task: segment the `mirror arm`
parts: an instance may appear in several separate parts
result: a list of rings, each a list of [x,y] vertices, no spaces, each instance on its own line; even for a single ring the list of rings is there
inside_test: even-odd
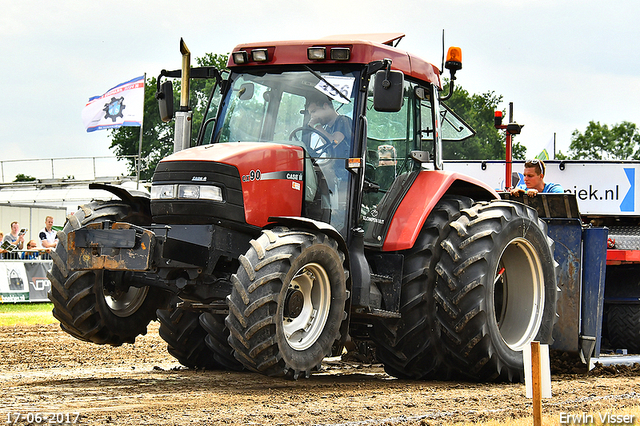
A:
[[[370,76],[376,73],[376,72],[385,68],[389,70],[386,75],[386,79],[388,80],[389,73],[392,60],[387,58],[380,61],[374,61],[367,64],[363,73],[361,77],[360,91],[366,91],[368,88],[368,81]]]

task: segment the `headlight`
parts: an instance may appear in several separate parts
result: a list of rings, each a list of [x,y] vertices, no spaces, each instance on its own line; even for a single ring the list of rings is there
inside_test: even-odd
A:
[[[152,185],[151,190],[151,199],[171,199],[175,198],[175,185]]]
[[[156,200],[179,199],[203,199],[217,201],[221,202],[224,201],[223,196],[222,188],[214,185],[201,185],[182,184],[180,185],[152,185],[151,192],[151,199]]]
[[[199,186],[195,185],[178,185],[178,199],[197,199],[200,197],[200,193]]]
[[[217,186],[200,186],[200,199],[207,199],[217,201],[223,201],[222,189]]]

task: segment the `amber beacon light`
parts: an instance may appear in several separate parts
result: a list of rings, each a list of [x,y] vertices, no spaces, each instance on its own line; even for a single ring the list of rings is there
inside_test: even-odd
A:
[[[447,59],[445,64],[445,68],[453,72],[460,70],[462,67],[462,57],[461,48],[452,46],[448,49],[447,54]]]

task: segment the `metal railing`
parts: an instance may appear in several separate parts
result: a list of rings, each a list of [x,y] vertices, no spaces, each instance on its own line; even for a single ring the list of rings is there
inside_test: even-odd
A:
[[[51,260],[50,250],[42,249],[38,249],[36,250],[14,250],[10,252],[0,252],[0,260]]]
[[[121,156],[104,156],[82,157],[63,157],[47,159],[0,160],[0,176],[2,184],[12,182],[18,174],[22,174],[40,179],[61,179],[74,176],[79,173],[86,174],[88,170],[92,170],[92,175],[83,177],[78,177],[78,179],[95,179],[98,175],[97,160],[99,164],[103,160],[116,160],[132,158],[136,161],[136,170],[140,157],[137,155],[125,155]],[[113,166],[116,162],[110,161],[108,165],[103,168],[109,171],[101,176],[114,176],[113,171]],[[75,165],[68,164],[62,167],[56,167],[56,165],[65,162],[71,162]],[[5,180],[5,172],[10,175],[9,180]],[[86,167],[89,163],[91,168]],[[50,169],[50,174],[46,171]]]

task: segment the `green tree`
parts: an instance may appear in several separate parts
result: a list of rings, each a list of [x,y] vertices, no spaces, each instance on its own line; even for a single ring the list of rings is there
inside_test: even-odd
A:
[[[624,121],[619,124],[615,124],[610,128],[605,124],[603,125],[598,122],[590,121],[584,133],[574,130],[572,133],[571,142],[567,158],[577,160],[625,160],[627,159],[640,160],[640,133],[635,123]]]
[[[144,180],[150,180],[159,161],[173,152],[174,130],[174,122],[164,123],[160,118],[158,104],[155,97],[157,86],[157,77],[146,78],[145,86],[144,117],[141,156],[141,169],[140,178]],[[190,107],[195,111],[192,126],[192,144],[194,143],[208,101],[208,97],[215,83],[215,80],[191,79]],[[140,127],[122,127],[111,130],[111,148],[117,156],[132,156],[138,154],[140,133]],[[197,66],[214,66],[220,70],[225,69],[228,55],[206,53],[202,58],[196,58]],[[136,175],[136,158],[127,158],[128,166],[128,173]],[[174,84],[174,106],[179,107],[179,79],[178,84]]]
[[[460,86],[456,86],[452,97],[444,103],[457,114],[476,131],[476,135],[461,142],[446,142],[443,148],[444,158],[451,160],[491,160],[506,159],[506,137],[505,132],[494,128],[494,113],[503,99],[502,95],[498,95],[493,91],[480,94],[471,94]],[[520,144],[512,136],[512,159],[524,159],[526,155],[526,148]],[[449,82],[445,85],[444,94],[449,92]]]
[[[17,174],[15,180],[12,182],[26,182],[35,181],[38,179],[37,178],[27,175],[20,173],[21,174]]]

